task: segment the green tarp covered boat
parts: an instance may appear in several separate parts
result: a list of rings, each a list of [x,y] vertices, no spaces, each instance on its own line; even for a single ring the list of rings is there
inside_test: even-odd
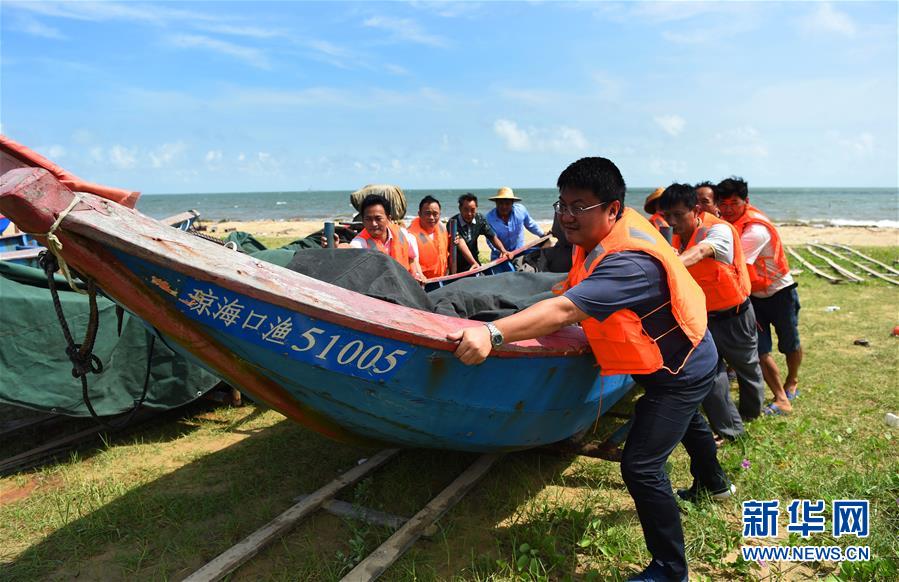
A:
[[[66,354],[66,343],[58,322],[44,273],[39,269],[0,261],[0,402],[40,411],[75,416],[90,416],[82,397],[81,381],[71,375],[72,366]],[[142,321],[125,313],[120,337],[117,331],[115,304],[103,297],[97,297],[100,326],[93,351],[103,364],[102,374],[88,374],[90,402],[99,416],[115,415],[130,410],[141,397],[145,378],[150,334]],[[143,407],[162,410],[177,407],[196,399],[219,383],[219,378],[173,353],[162,341],[156,341],[153,349],[150,381]],[[73,336],[77,342],[84,336],[89,314],[88,298],[71,290],[63,278],[56,276],[61,303]]]

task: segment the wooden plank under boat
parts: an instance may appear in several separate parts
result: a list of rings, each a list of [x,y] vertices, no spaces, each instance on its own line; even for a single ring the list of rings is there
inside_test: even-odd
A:
[[[477,451],[502,451],[533,447],[558,441],[589,427],[633,386],[629,376],[600,376],[582,330],[573,326],[542,338],[503,345],[479,366],[465,367],[453,355],[455,344],[445,339],[448,332],[482,323],[424,312],[371,298],[250,257],[164,225],[132,209],[92,194],[72,192],[47,170],[28,168],[8,171],[0,189],[0,210],[29,232],[46,233],[59,216],[78,198],[55,232],[63,246],[60,253],[69,266],[96,281],[105,294],[151,325],[168,345],[291,418],[333,438],[353,442],[386,442],[407,446]]]

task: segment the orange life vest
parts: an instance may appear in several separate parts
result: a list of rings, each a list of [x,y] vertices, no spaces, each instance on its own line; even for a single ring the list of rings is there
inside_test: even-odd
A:
[[[371,237],[367,230],[364,229],[358,236],[364,239],[369,249],[376,250],[389,255],[410,272],[414,274],[410,252],[409,244],[399,227],[391,223],[387,225],[393,243],[388,247],[383,243]]]
[[[658,230],[664,227],[670,227],[670,226],[665,219],[661,211],[658,211],[648,218],[649,222]]]
[[[672,374],[677,374],[686,362],[692,350],[676,370],[667,368],[656,340],[680,327],[695,349],[704,336],[707,328],[707,315],[702,290],[685,268],[671,246],[647,220],[631,209],[626,209],[609,234],[587,255],[582,247],[575,245],[573,249],[573,265],[567,279],[554,290],[561,293],[586,279],[607,255],[624,251],[641,251],[660,261],[665,271],[671,299],[656,310],[669,305],[677,325],[654,339],[643,327],[642,319],[629,309],[619,310],[601,322],[590,317],[581,323],[603,375],[624,374],[648,374],[664,368]]]
[[[767,217],[751,204],[747,204],[744,214],[732,224],[741,235],[750,224],[760,224],[767,228],[771,237],[771,254],[766,255],[760,254],[754,263],[748,266],[748,272],[751,284],[751,293],[764,291],[777,281],[789,274],[790,270],[779,234],[775,226]]]
[[[444,225],[438,221],[433,238],[421,227],[420,218],[416,217],[412,222],[408,230],[417,238],[419,253],[419,263],[425,277],[430,278],[444,276],[447,272],[449,240],[447,231]]]
[[[733,260],[732,264],[725,264],[712,257],[704,258],[687,269],[701,287],[706,297],[706,309],[711,312],[731,308],[742,304],[750,294],[750,280],[739,235],[731,224],[704,211],[701,215],[701,225],[695,229],[691,238],[683,250],[694,247],[705,239],[712,225],[724,224],[731,230],[734,244]],[[672,246],[676,249],[681,249],[681,242],[678,235],[673,235]]]

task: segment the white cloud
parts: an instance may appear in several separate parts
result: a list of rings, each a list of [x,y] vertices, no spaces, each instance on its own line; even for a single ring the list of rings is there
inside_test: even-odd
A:
[[[399,65],[391,64],[389,63],[384,65],[384,69],[388,72],[395,75],[400,76],[404,76],[409,75],[409,71],[405,68]]]
[[[129,148],[119,145],[114,145],[109,149],[108,159],[110,163],[120,169],[129,169],[134,168],[137,162],[137,151],[133,148]]]
[[[592,78],[598,89],[599,98],[605,101],[617,101],[621,96],[624,86],[621,80],[603,71],[593,71]]]
[[[52,160],[56,160],[65,157],[66,153],[66,149],[62,146],[58,145],[51,145],[47,150],[47,157]]]
[[[662,115],[654,117],[654,122],[664,131],[668,134],[674,137],[678,136],[684,129],[686,125],[686,121],[681,116],[674,114],[669,115]]]
[[[205,161],[210,164],[216,164],[222,160],[223,155],[221,150],[211,150],[206,153],[205,157]]]
[[[36,37],[58,40],[63,40],[68,38],[57,29],[47,25],[30,16],[23,15],[18,18],[18,22],[15,28],[19,31]]]
[[[643,2],[636,4],[630,15],[654,23],[660,23],[677,22],[692,19],[698,16],[703,16],[713,13],[731,12],[735,8],[724,3],[704,2],[666,2]]]
[[[266,39],[287,36],[285,31],[278,29],[270,29],[248,26],[236,26],[228,24],[216,23],[200,24],[197,28],[208,32],[260,39]]]
[[[531,139],[527,131],[520,129],[515,122],[505,119],[499,119],[494,122],[494,132],[504,141],[507,148],[513,151],[528,151],[532,149]]]
[[[3,8],[10,8],[58,18],[95,22],[116,20],[141,22],[158,25],[174,20],[182,20],[193,22],[219,20],[216,16],[187,10],[167,8],[168,6],[119,2],[62,2],[6,1]]]
[[[721,153],[732,156],[758,158],[766,158],[769,154],[768,148],[759,131],[752,126],[748,125],[723,131],[715,134],[713,140],[718,146]]]
[[[530,105],[545,105],[559,102],[563,96],[558,92],[550,90],[536,89],[522,89],[506,88],[499,90],[499,94],[506,99],[523,103]]]
[[[801,21],[800,25],[803,30],[807,32],[832,33],[848,37],[854,37],[856,33],[857,28],[851,17],[847,14],[838,10],[828,3],[824,3],[817,6],[813,13],[809,15]]]
[[[176,35],[169,39],[170,45],[180,48],[199,48],[233,57],[257,68],[270,69],[270,64],[264,52],[258,49],[237,44],[201,35]]]
[[[154,151],[149,153],[149,155],[152,167],[159,168],[170,165],[186,148],[182,142],[175,142],[173,143],[166,143],[161,145]]]
[[[839,132],[829,132],[846,151],[860,157],[865,157],[873,153],[875,149],[875,138],[871,133],[865,132],[853,137],[842,137]]]
[[[442,37],[428,33],[415,20],[404,18],[397,18],[381,16],[367,18],[364,22],[362,26],[384,30],[391,33],[394,39],[430,46],[439,47],[445,47],[449,43]]]
[[[649,170],[655,175],[665,176],[665,180],[669,180],[676,181],[684,178],[687,172],[687,165],[684,161],[670,159],[652,158],[649,163]]]
[[[466,2],[433,0],[419,1],[414,0],[409,3],[411,7],[423,10],[428,11],[437,16],[445,18],[474,17],[481,12],[481,4],[477,2],[465,1]]]
[[[499,119],[494,122],[494,133],[502,139],[507,149],[520,152],[541,151],[548,151],[562,153],[581,152],[589,147],[589,142],[580,130],[565,126],[559,126],[551,128],[520,128],[516,122],[506,119]]]

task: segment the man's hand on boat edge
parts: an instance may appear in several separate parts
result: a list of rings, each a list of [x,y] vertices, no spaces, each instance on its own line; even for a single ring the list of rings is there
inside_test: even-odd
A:
[[[588,315],[577,307],[571,300],[564,296],[559,296],[541,301],[519,312],[491,323],[499,334],[499,344],[545,336],[555,332],[563,327],[577,323],[586,319]],[[499,347],[491,342],[492,333],[487,324],[468,327],[447,334],[447,340],[460,343],[453,354],[466,365],[474,365],[482,363],[488,356],[493,347]]]

